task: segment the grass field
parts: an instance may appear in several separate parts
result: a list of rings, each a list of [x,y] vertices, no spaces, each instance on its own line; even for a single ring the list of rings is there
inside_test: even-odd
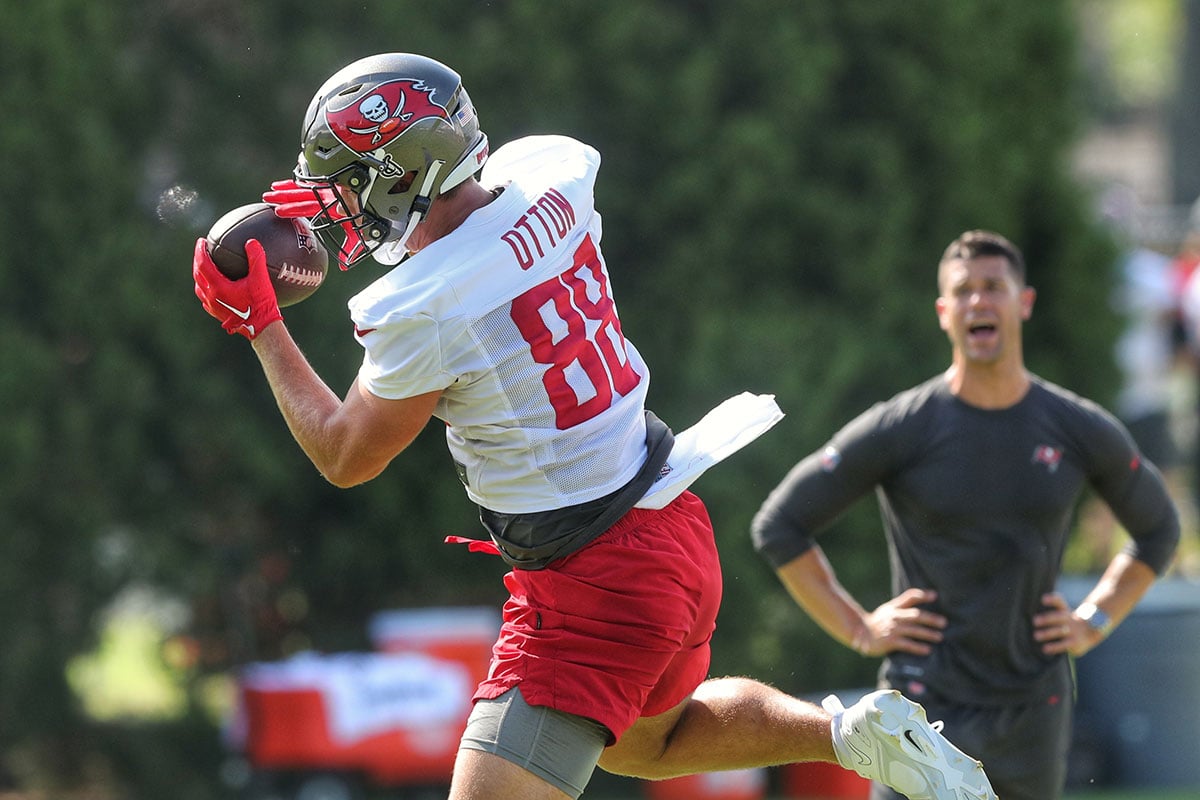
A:
[[[1064,800],[1197,800],[1200,796],[1200,788],[1175,790],[1158,789],[1126,790],[1097,790],[1069,793],[1064,796]],[[620,798],[620,800],[645,800],[644,794],[631,797]],[[780,797],[773,800],[782,800]]]
[[[1064,796],[1064,800],[1197,800],[1200,796],[1200,788],[1190,790],[1180,790],[1146,789],[1137,791],[1125,790],[1100,790],[1069,793]]]
[[[1064,800],[1196,800],[1200,795],[1200,788],[1189,790],[1146,789],[1137,791],[1102,790],[1068,794]]]
[[[1068,792],[1062,800],[1197,800],[1200,796],[1200,787],[1192,789],[1163,789],[1151,788],[1120,790],[1122,789],[1103,789]],[[632,795],[625,794],[609,795],[602,793],[597,796],[597,800],[646,800],[646,794],[639,792]],[[773,797],[768,800],[786,800],[780,797]]]

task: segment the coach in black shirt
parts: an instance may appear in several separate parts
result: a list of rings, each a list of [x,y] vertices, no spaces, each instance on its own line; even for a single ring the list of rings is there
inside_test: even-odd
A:
[[[753,541],[801,607],[835,638],[866,656],[884,656],[880,681],[923,703],[931,719],[942,718],[948,739],[982,760],[998,795],[1005,800],[1053,800],[1062,796],[1071,731],[1072,682],[1069,658],[1092,650],[1130,611],[1169,564],[1179,539],[1179,517],[1157,469],[1140,455],[1126,429],[1102,408],[1026,371],[1020,329],[1031,313],[1036,293],[1026,284],[1023,255],[1009,240],[992,232],[971,230],[950,244],[939,263],[937,317],[953,348],[948,371],[871,408],[840,430],[825,447],[798,463],[764,503],[753,522]],[[867,612],[840,584],[813,536],[872,488],[877,493],[889,547],[894,599]],[[1077,499],[1088,485],[1107,503],[1132,538],[1077,609],[1054,591]],[[876,783],[871,800],[901,797]]]

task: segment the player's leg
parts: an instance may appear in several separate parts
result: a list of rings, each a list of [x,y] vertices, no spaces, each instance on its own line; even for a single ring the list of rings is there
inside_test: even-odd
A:
[[[521,767],[499,756],[481,751],[465,749],[458,751],[448,800],[570,800],[578,795],[567,794],[557,787]]]
[[[834,761],[870,779],[882,782],[917,800],[960,800],[965,797],[993,800],[997,797],[978,762],[958,749],[940,733],[940,725],[930,725],[922,708],[893,690],[872,693],[846,710],[836,702],[829,704],[833,714],[747,679],[718,679],[703,682],[691,698],[662,716],[639,721],[600,760],[602,768],[641,777],[660,778],[683,774],[815,760]]]
[[[686,774],[810,761],[836,761],[830,735],[830,714],[813,704],[788,695],[759,682],[743,678],[721,678],[704,681],[691,696],[666,713],[639,719],[614,745],[606,749],[598,763],[605,771],[656,779]]]
[[[519,689],[513,689],[495,699],[478,701],[469,717],[456,762],[449,800],[568,800],[579,797],[591,776],[598,758],[609,738],[608,730],[593,721],[543,707],[534,707],[526,703]]]

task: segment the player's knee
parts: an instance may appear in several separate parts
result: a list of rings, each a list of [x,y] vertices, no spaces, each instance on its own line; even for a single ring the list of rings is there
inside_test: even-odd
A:
[[[677,766],[672,766],[666,757],[671,739],[687,709],[689,700],[685,700],[669,712],[652,717],[643,717],[621,735],[618,741],[604,750],[597,765],[610,773],[652,780],[673,777],[679,774]]]

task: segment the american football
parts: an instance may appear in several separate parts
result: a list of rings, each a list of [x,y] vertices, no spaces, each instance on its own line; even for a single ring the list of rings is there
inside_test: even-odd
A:
[[[280,308],[295,304],[310,296],[321,286],[327,273],[328,254],[306,221],[302,218],[284,219],[276,216],[271,205],[259,202],[232,209],[214,223],[207,236],[209,251],[214,262],[223,274],[232,279],[240,279],[248,274],[248,263],[245,253],[245,242],[252,238],[261,243],[266,255],[269,273]]]

